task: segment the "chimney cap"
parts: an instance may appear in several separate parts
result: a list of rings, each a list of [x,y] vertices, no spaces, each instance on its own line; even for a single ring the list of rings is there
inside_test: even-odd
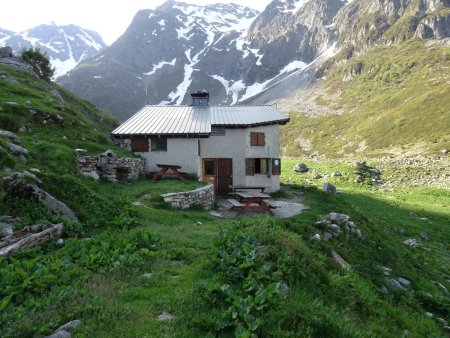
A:
[[[209,92],[205,90],[201,90],[203,91],[199,91],[192,93],[190,93],[192,99],[197,98],[209,98]]]

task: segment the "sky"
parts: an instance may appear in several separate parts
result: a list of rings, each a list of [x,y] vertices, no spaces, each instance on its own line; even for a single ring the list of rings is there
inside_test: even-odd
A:
[[[116,40],[127,28],[136,12],[140,9],[153,9],[162,4],[166,0],[53,0],[13,0],[4,2],[1,7],[0,16],[0,28],[18,32],[46,23],[54,22],[59,25],[68,24],[74,24],[84,28],[96,31],[101,35],[106,44],[110,44]],[[243,5],[262,11],[272,0],[233,0],[232,2]],[[215,3],[227,3],[231,1],[213,0],[181,0],[183,2],[201,5]]]

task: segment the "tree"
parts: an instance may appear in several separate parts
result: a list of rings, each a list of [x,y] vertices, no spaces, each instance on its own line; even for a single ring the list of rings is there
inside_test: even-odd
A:
[[[51,67],[50,60],[45,52],[41,52],[40,48],[36,47],[32,47],[28,48],[23,48],[21,51],[21,58],[28,64],[32,66],[34,72],[41,78],[49,82],[54,73],[56,68]]]

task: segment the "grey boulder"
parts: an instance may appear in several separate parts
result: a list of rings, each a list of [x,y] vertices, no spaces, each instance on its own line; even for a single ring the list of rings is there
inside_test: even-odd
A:
[[[309,171],[309,168],[303,163],[298,163],[300,164],[295,165],[293,169],[295,171],[300,173],[304,173]]]
[[[28,154],[28,150],[25,148],[19,145],[11,143],[8,143],[8,148],[10,152],[16,155],[24,155]]]

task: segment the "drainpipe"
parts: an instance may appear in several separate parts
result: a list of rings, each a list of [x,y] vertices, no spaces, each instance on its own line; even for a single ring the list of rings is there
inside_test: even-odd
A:
[[[268,163],[269,161],[268,166],[268,172],[267,177],[269,178],[271,177],[272,167],[272,162],[270,156],[270,146],[268,146]]]

